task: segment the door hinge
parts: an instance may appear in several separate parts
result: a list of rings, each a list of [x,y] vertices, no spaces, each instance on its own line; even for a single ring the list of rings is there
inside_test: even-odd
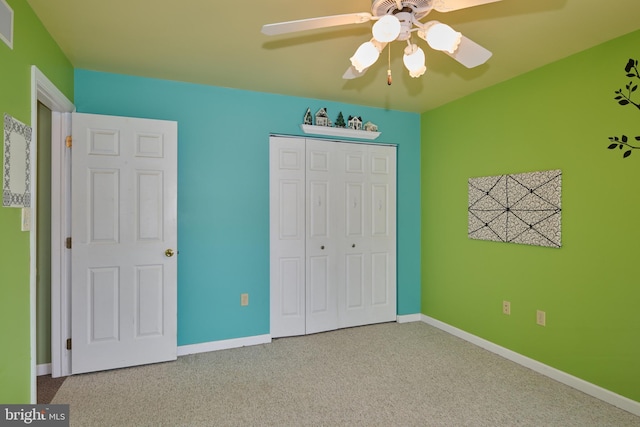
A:
[[[72,247],[72,239],[73,238],[69,237],[65,239],[67,240],[66,241],[65,245],[67,249],[71,249]]]
[[[72,137],[70,134],[68,137],[67,135],[65,142],[66,142],[66,146],[67,148],[71,148],[72,146]]]
[[[66,348],[67,350],[71,350],[72,348],[72,339],[70,338],[69,337],[66,341]]]

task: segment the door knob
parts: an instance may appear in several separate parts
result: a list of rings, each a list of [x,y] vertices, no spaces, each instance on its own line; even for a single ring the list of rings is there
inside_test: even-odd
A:
[[[325,247],[323,244],[321,247],[321,250],[324,250],[325,248]]]
[[[356,246],[356,244],[352,244],[352,248],[355,248]]]
[[[165,252],[165,256],[168,257],[172,257],[175,253],[176,252],[172,249],[167,249]]]

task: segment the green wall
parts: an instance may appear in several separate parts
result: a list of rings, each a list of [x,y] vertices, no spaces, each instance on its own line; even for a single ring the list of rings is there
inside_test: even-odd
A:
[[[29,233],[20,231],[20,209],[0,207],[0,269],[1,273],[0,292],[0,337],[2,337],[2,350],[0,354],[0,403],[30,403],[30,326]],[[13,50],[0,41],[0,112],[9,114],[26,124],[31,124],[31,66],[36,65],[69,99],[73,99],[73,67],[44,28],[25,0],[7,0],[14,13],[14,37]]]
[[[630,105],[621,107],[614,99],[615,92],[630,82],[624,69],[629,58],[640,59],[640,32],[634,32],[421,115],[422,203],[422,313],[629,398],[640,402],[640,278],[637,259],[640,239],[638,184],[640,180],[640,149],[624,160],[621,150],[607,150],[609,135],[640,135],[640,110]],[[471,177],[549,170],[562,169],[562,248],[556,249],[467,239],[467,180]],[[547,311],[547,327],[536,326],[536,309]],[[502,300],[511,301],[511,316],[501,314]]]

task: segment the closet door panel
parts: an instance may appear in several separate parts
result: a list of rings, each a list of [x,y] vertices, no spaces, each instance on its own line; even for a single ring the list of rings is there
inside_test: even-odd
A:
[[[313,239],[325,239],[329,238],[329,232],[328,227],[330,226],[329,217],[329,204],[328,199],[330,182],[326,179],[321,181],[311,181],[308,186],[309,210],[308,208],[309,216],[309,237]]]
[[[371,297],[369,310],[371,323],[395,321],[397,312],[396,243],[396,147],[371,145],[370,163],[371,167],[370,180],[371,210],[370,238],[371,262],[369,266],[371,274]]]
[[[300,257],[295,257],[291,258],[280,258],[279,263],[279,267],[280,281],[277,285],[280,295],[280,302],[281,306],[280,315],[284,317],[292,317],[299,318],[304,316],[304,308],[300,303],[301,299],[305,296],[301,294],[302,290],[300,284],[303,278],[301,273],[304,271],[304,260]]]
[[[389,185],[380,183],[371,185],[371,222],[371,237],[385,237],[389,236],[390,229],[389,214]]]
[[[364,219],[365,215],[364,208],[364,185],[361,181],[354,183],[345,183],[345,202],[344,212],[346,230],[345,231],[347,238],[361,238],[364,234]]]
[[[365,305],[364,284],[364,279],[365,275],[364,268],[364,254],[360,253],[346,254],[345,288],[346,298],[345,304],[347,311],[359,310],[363,310]]]
[[[305,243],[306,239],[305,222],[306,169],[305,160],[304,139],[297,139],[272,137],[270,141],[270,328],[272,337],[299,335],[305,334],[305,294],[306,264]]]
[[[370,198],[367,177],[369,173],[368,158],[368,146],[363,144],[341,143],[339,148],[338,171],[340,193],[338,197],[339,205],[337,209],[340,213],[344,226],[338,235],[339,257],[339,291],[338,295],[339,323],[340,328],[361,325],[368,323],[368,309],[370,298],[370,275],[369,244],[367,236],[370,228]]]
[[[371,296],[372,296],[371,303],[372,307],[379,306],[386,306],[389,302],[390,293],[393,291],[390,284],[391,280],[389,269],[390,265],[388,253],[385,252],[381,253],[372,253],[371,274],[372,279],[371,282],[372,289]]]
[[[306,244],[307,264],[306,287],[306,334],[336,329],[338,326],[336,265],[337,247],[335,243],[335,229],[337,221],[334,211],[335,189],[335,144],[330,142],[307,140],[306,145],[307,166],[306,177],[307,188],[306,221]]]
[[[356,169],[348,167],[351,159],[359,159],[358,166],[363,165],[363,153],[359,156],[347,154],[345,163],[347,167],[344,172],[352,171],[343,175],[352,180],[343,184],[344,192],[344,203],[340,205],[343,211],[345,225],[344,234],[339,238],[341,251],[340,256],[343,260],[343,267],[339,268],[341,279],[339,285],[343,301],[339,298],[340,327],[361,323],[360,319],[354,323],[354,318],[360,318],[364,314],[366,297],[365,293],[366,273],[365,267],[367,254],[363,251],[364,243],[363,239],[366,227],[366,212],[364,207],[365,195],[365,186],[362,178],[364,170],[360,167]]]
[[[308,301],[307,307],[309,315],[316,317],[331,314],[331,305],[329,299],[330,294],[329,281],[329,261],[327,256],[315,256],[309,258],[308,268],[309,272],[308,278],[309,282],[308,290],[310,291],[307,297]]]

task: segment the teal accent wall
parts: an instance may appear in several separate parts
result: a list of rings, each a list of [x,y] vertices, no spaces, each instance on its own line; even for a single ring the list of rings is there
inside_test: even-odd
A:
[[[30,320],[29,232],[21,232],[21,209],[0,207],[0,336],[2,340],[0,355],[0,404],[30,403],[30,365],[31,361]],[[4,42],[0,42],[0,114],[7,113],[24,123],[31,125],[31,66],[36,65],[69,99],[73,99],[73,67],[45,29],[25,0],[7,0],[14,13],[14,40],[12,50]]]
[[[312,99],[300,98],[83,70],[75,70],[76,107],[79,112],[172,120],[178,121],[178,222],[179,244],[178,273],[178,345],[185,345],[265,334],[269,333],[269,181],[268,141],[270,133],[301,135],[300,124],[308,106],[313,112],[325,106],[334,121],[341,110],[345,116],[358,115],[379,125],[382,134],[378,142],[398,143],[398,313],[403,314],[419,313],[420,307],[420,118],[418,114],[384,110]],[[250,293],[250,306],[240,307],[240,293]]]
[[[608,150],[609,136],[640,136],[640,110],[632,106],[619,106],[613,93],[630,82],[624,69],[629,58],[640,59],[640,32],[634,32],[423,114],[421,118],[422,156],[422,313],[636,401],[640,401],[640,273],[637,260],[640,238],[638,184],[640,180],[640,149],[624,160],[620,150]],[[467,179],[473,177],[562,169],[562,249],[472,240],[467,238]],[[546,327],[536,326],[536,310],[546,311]],[[502,300],[511,301],[511,316],[501,314]],[[634,94],[635,102],[640,102],[640,94]]]

